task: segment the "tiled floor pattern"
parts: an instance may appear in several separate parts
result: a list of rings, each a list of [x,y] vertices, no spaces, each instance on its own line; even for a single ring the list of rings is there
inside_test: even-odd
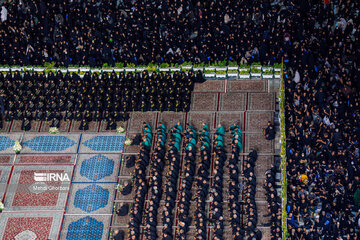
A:
[[[0,135],[0,197],[4,200],[5,209],[0,215],[0,239],[100,239],[108,239],[109,229],[115,195],[115,189],[117,184],[122,150],[123,152],[125,138],[124,134],[110,133],[91,134],[81,133],[59,134],[55,135],[39,133],[14,133]],[[16,140],[21,141],[23,148],[20,154],[14,155],[13,146]]]

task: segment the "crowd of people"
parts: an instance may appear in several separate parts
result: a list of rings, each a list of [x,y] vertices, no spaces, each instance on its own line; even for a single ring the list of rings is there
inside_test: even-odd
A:
[[[145,122],[142,129],[142,141],[140,145],[140,149],[139,156],[136,161],[135,166],[133,178],[134,193],[133,203],[130,212],[129,224],[128,229],[128,239],[135,240],[140,240],[142,220],[143,220],[143,215],[144,205],[148,191],[149,186],[146,178],[147,174],[146,169],[150,162],[150,157],[151,145],[153,137],[152,134],[152,129],[150,125]]]
[[[18,120],[22,121],[22,130],[27,131],[31,129],[31,121],[51,121],[51,127],[60,127],[60,120],[67,121],[74,120],[80,122],[79,130],[89,130],[89,121],[107,121],[106,130],[113,130],[117,128],[116,122],[128,120],[130,111],[190,111],[191,95],[195,81],[202,80],[201,72],[193,73],[175,72],[174,74],[159,72],[150,74],[145,71],[141,73],[128,73],[120,72],[119,77],[115,72],[101,74],[86,72],[82,78],[76,73],[63,75],[60,71],[55,74],[51,72],[47,76],[44,72],[24,73],[23,75],[18,72],[4,74],[0,73],[0,91],[3,109],[2,115],[6,121]]]
[[[283,59],[285,64],[286,104],[288,204],[287,209],[290,239],[357,239],[360,231],[359,208],[354,202],[354,193],[360,186],[359,152],[360,120],[359,103],[360,82],[359,51],[360,19],[359,11],[360,1],[340,0],[280,0],[154,1],[118,1],[76,0],[66,1],[4,0],[1,6],[0,45],[2,52],[0,64],[21,65],[41,65],[48,61],[63,66],[73,64],[95,66],[120,62],[138,65],[152,63],[205,63],[223,60],[246,64],[259,61],[263,65],[271,65]],[[31,129],[31,120],[52,121],[52,126],[59,126],[61,120],[72,120],[81,121],[80,129],[86,130],[89,121],[107,120],[109,129],[116,129],[116,121],[127,119],[129,111],[188,111],[190,106],[190,92],[197,75],[173,74],[140,74],[91,76],[88,72],[82,80],[77,74],[70,75],[34,73],[0,75],[0,99],[5,120],[23,120],[22,130]],[[149,163],[149,137],[144,135],[140,159],[136,163],[138,175],[135,179],[136,200],[131,212],[130,233],[136,239],[141,218],[143,197],[147,192],[144,170]],[[253,169],[254,160],[250,158],[244,172],[246,178],[248,233],[255,232],[257,220],[254,199],[254,184],[256,180]],[[169,178],[171,183],[165,191],[169,209],[168,214],[172,214],[173,195],[178,191],[173,187],[177,177],[179,155],[176,149],[180,143],[174,139],[172,153],[173,171]],[[188,163],[186,181],[181,184],[180,215],[188,216],[188,188],[192,185],[195,168],[192,163]],[[279,238],[278,211],[271,212],[276,215],[275,227],[271,229],[273,237]],[[189,217],[180,221],[179,235],[187,231]],[[195,158],[194,148],[189,145],[186,154],[187,162]],[[266,139],[274,139],[274,129],[270,126],[265,130]],[[276,210],[276,202],[270,193],[268,199]],[[169,230],[162,232],[169,240],[172,236]],[[216,146],[221,148],[221,141],[217,141]],[[203,226],[198,220],[198,230]]]
[[[255,238],[257,240],[261,239],[262,235],[261,231],[257,227],[258,219],[258,215],[255,197],[256,195],[256,184],[255,167],[255,163],[257,159],[258,155],[256,150],[252,150],[248,155],[245,166],[243,171],[244,179],[244,189],[243,189],[245,204],[244,214],[246,218],[246,224],[245,231],[247,236],[251,239]]]
[[[210,194],[210,199],[211,203],[210,208],[210,216],[214,229],[213,238],[217,240],[224,240],[224,213],[223,204],[224,200],[223,196],[224,176],[224,168],[227,158],[225,149],[224,144],[224,138],[225,130],[223,126],[219,125],[216,130],[214,143],[213,170],[213,176]]]
[[[6,0],[2,3],[0,33],[0,47],[3,51],[3,56],[0,60],[0,64],[19,65],[41,65],[47,62],[54,62],[60,66],[77,65],[101,66],[106,63],[111,66],[118,62],[129,63],[138,65],[150,63],[181,63],[190,61],[195,63],[227,60],[248,63],[261,61],[266,64],[272,64],[280,61],[286,47],[281,44],[289,34],[287,30],[293,26],[288,26],[289,16],[297,17],[294,5],[301,5],[301,9],[308,10],[306,4],[299,0],[280,1],[276,0],[258,1],[245,0],[241,1],[222,0],[214,1],[125,1],[121,0],[113,1],[81,0],[61,1],[11,0]],[[284,3],[290,6],[286,8],[279,3]],[[298,30],[297,34],[301,37],[302,31]]]
[[[179,196],[178,211],[177,215],[178,221],[178,226],[176,234],[176,238],[182,240],[186,240],[188,231],[193,219],[190,215],[190,208],[192,197],[193,197],[192,192],[193,183],[195,179],[196,167],[196,157],[197,147],[196,149],[197,134],[194,128],[188,123],[186,130],[185,137],[185,154],[183,166],[182,170],[183,174],[179,190],[180,195]]]
[[[230,222],[232,234],[232,239],[237,240],[243,240],[245,237],[245,233],[244,229],[242,225],[242,220],[241,216],[245,213],[242,209],[243,205],[241,194],[242,196],[242,186],[240,182],[241,171],[240,171],[238,166],[240,154],[243,151],[242,146],[242,133],[240,127],[236,124],[229,127],[232,137],[232,141],[231,156],[229,160],[228,166],[229,170],[229,190],[228,188],[229,195],[228,208],[230,212],[229,222]]]
[[[270,225],[271,229],[271,239],[273,240],[277,240],[282,239],[282,232],[281,227],[282,229],[281,223],[282,215],[281,200],[278,195],[277,188],[279,187],[276,183],[276,174],[278,169],[274,164],[271,169],[268,170],[265,174],[266,178],[264,183],[264,187],[266,191],[266,198],[268,205],[268,209],[269,213],[264,216],[266,217],[270,217],[270,221],[268,225]]]
[[[149,201],[145,210],[145,224],[144,235],[145,239],[151,240],[155,240],[158,238],[156,228],[158,224],[157,217],[163,190],[162,187],[162,172],[164,168],[165,164],[165,157],[166,151],[165,146],[167,139],[166,125],[160,123],[156,130],[156,133],[154,147],[150,163],[149,177],[148,185],[149,193]]]
[[[197,172],[195,179],[195,194],[194,198],[196,206],[196,208],[193,218],[194,216],[195,235],[195,239],[207,239],[207,230],[208,218],[206,210],[207,201],[207,197],[209,192],[210,174],[211,160],[211,143],[209,129],[207,124],[203,123],[202,129],[199,133],[200,149],[200,161],[198,165]]]
[[[169,165],[169,169],[166,175],[166,183],[164,191],[165,197],[165,204],[163,208],[162,219],[163,228],[162,231],[162,240],[173,240],[173,220],[177,210],[176,207],[176,202],[178,191],[178,182],[179,174],[181,166],[181,162],[180,149],[183,136],[182,135],[183,129],[180,123],[176,123],[172,128],[170,134],[170,139],[169,150],[167,156],[167,162]]]
[[[287,16],[289,39],[289,46],[284,77],[286,86],[285,119],[287,134],[287,220],[289,239],[359,239],[360,231],[360,213],[359,206],[354,201],[354,192],[360,188],[359,140],[360,134],[360,95],[359,40],[360,30],[359,1],[339,1],[327,1],[327,5],[319,1],[305,2],[299,6],[292,6],[292,11],[297,13]]]

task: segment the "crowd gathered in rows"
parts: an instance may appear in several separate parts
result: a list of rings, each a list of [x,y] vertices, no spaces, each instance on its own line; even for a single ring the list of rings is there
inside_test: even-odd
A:
[[[5,121],[22,120],[22,130],[27,131],[31,129],[31,120],[51,122],[51,127],[59,128],[61,121],[80,121],[80,130],[88,130],[90,121],[107,121],[107,130],[116,129],[116,121],[126,121],[129,117],[129,111],[174,111],[181,112],[190,110],[191,94],[195,81],[203,81],[201,72],[195,73],[191,71],[187,73],[181,72],[170,73],[154,72],[150,74],[146,71],[139,73],[128,73],[120,72],[118,76],[115,72],[102,74],[86,72],[82,77],[75,73],[62,74],[59,70],[55,75],[51,72],[47,75],[43,72],[26,73],[22,74],[18,72],[4,74],[0,73],[0,88],[2,111]]]
[[[256,185],[254,170],[257,152],[253,149],[248,156],[248,165],[242,173],[239,167],[239,159],[243,149],[241,128],[236,124],[232,125],[227,130],[219,124],[213,137],[210,133],[208,125],[204,123],[199,133],[192,125],[187,124],[185,130],[178,122],[168,132],[164,124],[159,123],[154,136],[150,125],[144,123],[141,136],[136,135],[133,144],[140,144],[140,152],[138,158],[133,155],[128,157],[125,165],[126,169],[135,167],[131,182],[124,182],[120,193],[125,196],[133,192],[134,196],[132,206],[122,203],[120,207],[116,212],[118,216],[130,215],[128,234],[128,239],[139,239],[142,235],[147,239],[187,239],[191,228],[196,239],[208,239],[209,225],[213,230],[213,239],[226,240],[224,233],[226,224],[230,224],[233,239],[243,240],[247,237],[261,239],[262,233],[257,227],[257,213],[255,201]],[[224,142],[225,132],[230,132],[232,140],[228,147]],[[229,178],[224,178],[225,167],[229,168]],[[125,233],[121,231],[115,231],[121,240]],[[230,215],[229,219],[225,219],[225,211],[229,211]],[[229,185],[229,191],[225,191],[226,181]],[[245,187],[242,187],[242,175],[244,176]],[[227,148],[232,152],[228,160]],[[182,154],[184,154],[181,168]],[[246,219],[244,224],[242,216]],[[226,199],[223,194],[227,194]],[[144,199],[148,199],[147,204]]]

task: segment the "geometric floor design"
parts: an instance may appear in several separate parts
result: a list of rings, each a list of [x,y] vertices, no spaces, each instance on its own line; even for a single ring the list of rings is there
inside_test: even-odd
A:
[[[113,206],[118,175],[125,138],[124,134],[110,133],[93,134],[83,133],[58,134],[54,135],[47,133],[20,133],[16,134],[1,134],[0,139],[0,197],[4,199],[5,209],[0,215],[0,239],[76,239],[107,239]],[[12,147],[16,139],[22,143],[23,148],[20,154],[14,156]]]

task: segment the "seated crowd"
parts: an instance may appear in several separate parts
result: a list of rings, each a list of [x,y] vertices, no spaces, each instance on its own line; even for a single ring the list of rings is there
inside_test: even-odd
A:
[[[196,208],[194,215],[194,219],[195,231],[195,239],[207,239],[207,223],[208,216],[206,216],[206,203],[209,190],[210,179],[211,153],[211,143],[209,131],[207,124],[203,124],[202,129],[199,133],[200,149],[200,161],[199,165],[197,169],[197,175],[195,178],[195,186],[194,186],[196,190],[194,200],[195,200]]]
[[[241,199],[242,190],[240,184],[239,155],[242,151],[242,133],[237,123],[229,127],[232,139],[231,150],[231,157],[228,164],[224,143],[225,128],[219,125],[215,132],[213,150],[212,152],[211,136],[208,125],[203,123],[201,131],[197,133],[195,128],[188,123],[184,132],[180,123],[175,124],[167,134],[165,124],[160,123],[156,131],[153,145],[151,128],[148,124],[144,123],[141,136],[140,151],[139,157],[131,156],[127,157],[125,168],[131,168],[135,166],[135,170],[132,182],[125,182],[121,191],[121,195],[127,195],[134,191],[134,202],[129,212],[129,205],[125,203],[120,203],[120,208],[116,210],[116,214],[121,217],[130,214],[128,239],[140,239],[141,234],[147,239],[162,239],[167,240],[174,239],[174,224],[177,224],[176,239],[187,239],[190,227],[195,226],[195,239],[207,239],[209,226],[213,226],[213,239],[225,240],[224,232],[225,224],[224,211],[230,211],[230,217],[229,221],[234,239],[242,240],[255,234],[261,238],[261,233],[258,229],[249,227],[245,228],[242,223],[241,214],[249,212],[241,210]],[[230,172],[229,186],[229,209],[225,208],[223,195],[224,189],[224,168],[227,164]],[[256,218],[256,205],[252,203],[255,198],[254,194],[250,191],[253,195],[245,203],[247,208],[251,208],[248,219]],[[124,239],[124,232],[116,230],[114,239]],[[253,168],[256,157],[256,150],[249,154]],[[183,166],[181,170],[181,151],[184,151],[184,160]],[[200,150],[200,161],[196,161],[196,151]],[[149,167],[149,180],[145,180],[148,165]],[[182,172],[180,186],[178,182],[180,171]],[[164,199],[164,206],[160,207],[160,200]],[[157,222],[159,214],[163,224]],[[183,137],[184,139],[184,150],[181,150]],[[194,213],[189,209],[195,204]],[[166,145],[167,135],[169,133],[169,141]],[[159,236],[158,226],[162,226]],[[148,198],[147,205],[145,203],[147,194]],[[206,211],[209,203],[209,213]],[[213,160],[214,166],[210,168]],[[246,177],[248,171],[244,171]],[[162,215],[158,209],[162,209]],[[163,186],[163,175],[165,181]],[[165,168],[166,172],[162,173]]]
[[[188,232],[192,222],[192,218],[189,213],[190,213],[190,208],[192,197],[192,188],[195,176],[196,170],[196,148],[197,134],[194,128],[188,123],[185,134],[185,154],[183,166],[183,177],[181,178],[181,182],[179,190],[180,195],[179,200],[177,212],[178,224],[179,225],[176,235],[177,239],[186,240],[186,236]]]
[[[243,202],[240,198],[243,189],[241,188],[239,176],[241,173],[238,166],[240,154],[243,150],[242,141],[241,142],[242,136],[241,128],[237,125],[230,126],[230,130],[232,137],[231,155],[228,166],[230,179],[229,180],[229,197],[228,208],[230,212],[230,217],[229,221],[231,225],[232,239],[236,240],[240,240],[244,239],[245,231],[242,227],[241,222],[242,220],[240,215],[245,213],[242,209]]]
[[[162,232],[162,240],[169,240],[173,239],[173,227],[174,225],[173,220],[176,213],[176,202],[178,191],[178,181],[181,164],[180,148],[181,146],[183,129],[180,123],[175,124],[170,132],[170,141],[169,150],[167,156],[167,162],[169,166],[169,170],[166,174],[166,183],[164,192],[165,196],[165,206],[163,207],[162,220],[163,227]]]
[[[79,130],[88,130],[90,121],[107,121],[107,130],[115,130],[117,121],[126,121],[129,117],[128,112],[135,111],[190,111],[191,93],[194,86],[194,82],[202,79],[201,71],[195,74],[191,71],[187,74],[183,72],[167,73],[155,73],[150,74],[145,71],[141,74],[130,72],[126,74],[122,71],[118,76],[115,72],[101,74],[86,72],[82,79],[77,73],[63,75],[60,71],[55,74],[51,72],[46,76],[45,72],[37,73],[26,72],[22,75],[18,72],[4,75],[0,72],[0,91],[3,107],[3,113],[6,121],[18,120],[22,121],[22,130],[27,131],[31,129],[31,121],[51,121],[51,127],[59,128],[61,120],[66,121],[74,120],[81,122]]]
[[[252,150],[249,154],[244,167],[243,176],[244,174],[244,190],[243,190],[245,197],[244,196],[245,204],[245,209],[244,213],[246,218],[246,227],[245,231],[249,239],[253,239],[260,240],[262,237],[262,233],[257,227],[258,220],[258,216],[255,197],[256,195],[256,184],[255,167],[255,163],[257,159],[258,155],[256,150]]]
[[[142,135],[143,139],[140,145],[140,152],[139,156],[136,161],[134,173],[133,177],[134,193],[133,203],[130,211],[129,230],[129,235],[128,239],[135,240],[140,240],[140,227],[142,223],[144,206],[145,201],[148,190],[147,175],[146,169],[149,164],[151,155],[150,155],[152,139],[152,127],[148,124],[144,123],[142,131]]]
[[[265,180],[264,187],[266,191],[266,199],[268,203],[268,206],[269,214],[265,215],[266,216],[270,216],[270,222],[268,225],[272,226],[271,227],[271,239],[275,240],[282,239],[281,222],[282,216],[281,199],[279,198],[277,190],[276,190],[279,186],[276,185],[276,176],[277,170],[276,166],[273,166],[272,168],[268,170],[265,174],[266,178]]]

